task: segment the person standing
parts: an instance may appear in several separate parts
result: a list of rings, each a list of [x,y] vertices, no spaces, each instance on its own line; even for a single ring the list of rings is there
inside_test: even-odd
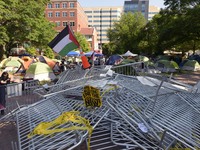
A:
[[[4,115],[5,111],[4,113],[4,109],[6,108],[6,89],[7,91],[6,85],[10,83],[10,81],[9,74],[7,72],[3,72],[0,78],[0,105],[1,115]]]
[[[66,69],[66,63],[64,57],[61,61],[60,68],[61,72],[64,72]]]

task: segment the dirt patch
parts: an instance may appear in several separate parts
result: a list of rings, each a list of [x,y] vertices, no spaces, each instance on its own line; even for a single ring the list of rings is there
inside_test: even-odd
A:
[[[200,71],[194,72],[188,72],[190,71],[183,73],[182,74],[178,74],[174,75],[174,79],[186,84],[193,85],[195,85],[199,80],[200,82]]]

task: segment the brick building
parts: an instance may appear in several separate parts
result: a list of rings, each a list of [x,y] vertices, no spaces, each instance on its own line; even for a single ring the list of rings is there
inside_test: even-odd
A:
[[[90,45],[92,51],[93,50],[97,50],[98,48],[98,47],[97,32],[95,28],[93,27],[90,27],[86,28],[81,28],[81,29],[80,33],[85,36]]]
[[[98,46],[98,42],[96,39],[97,36],[97,32],[95,32],[95,29],[91,29],[91,27],[88,27],[88,18],[83,9],[77,0],[51,0],[51,1],[47,6],[45,11],[45,15],[48,20],[53,23],[55,23],[55,30],[58,32],[62,31],[68,23],[71,27],[74,32],[79,32],[83,34],[91,45],[91,51],[93,48],[94,50],[97,44]],[[88,32],[86,33],[85,31],[87,30]],[[89,31],[93,31],[94,32],[89,32]],[[84,29],[84,33],[83,31]],[[92,42],[91,40],[92,38]]]
[[[82,8],[77,0],[51,0],[51,1],[47,6],[45,11],[45,15],[46,17],[50,22],[55,23],[55,30],[59,32],[64,28],[67,24],[71,26],[74,32],[77,32],[81,30],[81,28],[87,28],[88,26],[88,19]]]

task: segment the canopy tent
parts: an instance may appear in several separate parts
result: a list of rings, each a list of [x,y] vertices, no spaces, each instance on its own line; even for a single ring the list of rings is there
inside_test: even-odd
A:
[[[23,64],[17,60],[13,60],[15,59],[8,61],[5,66],[8,67],[14,67],[18,68]]]
[[[134,54],[128,50],[125,54],[124,54],[121,56],[127,57],[132,56],[133,57],[138,56],[138,54]]]
[[[52,59],[53,61],[57,63],[57,61],[60,65],[61,61],[61,60],[56,59]]]
[[[12,59],[14,60],[10,60],[7,62],[6,63],[4,66],[4,70],[2,71],[11,72],[16,72],[22,65],[22,63],[20,61],[16,60]]]
[[[10,61],[10,58],[6,58],[2,60],[0,64],[1,69],[2,68],[5,67],[6,63]]]
[[[52,69],[45,63],[40,62],[36,62],[36,63],[31,64],[27,71],[26,70],[26,74],[24,78],[29,78],[38,79],[39,81],[46,80],[54,80],[56,78],[54,74]]]
[[[16,74],[25,75],[26,71],[29,67],[34,61],[32,60],[34,59],[27,56],[24,56],[21,58],[24,62],[18,69],[15,73]]]
[[[18,56],[21,58],[26,56],[31,57],[32,57],[32,55],[27,53],[25,53]]]
[[[10,58],[6,58],[1,61],[0,66],[2,67],[6,67],[6,65],[9,61],[14,60],[19,62],[23,64],[25,62],[23,60],[18,57],[8,57]],[[12,66],[13,66],[13,65],[12,64]]]
[[[149,58],[145,56],[141,56],[141,55],[138,57],[139,61],[148,62],[149,60]]]
[[[66,55],[69,57],[76,57],[80,56],[80,51],[71,51]]]
[[[122,62],[123,58],[122,56],[118,55],[113,55],[111,56],[110,56],[106,62],[106,65],[117,65]]]
[[[120,64],[122,65],[126,64],[133,63],[136,61],[132,59],[123,59],[122,63]]]
[[[46,57],[47,56],[37,56],[37,57],[41,63],[42,62],[48,64],[51,69],[53,69],[56,63],[56,62],[51,59]]]
[[[85,56],[90,57],[94,52],[94,56],[98,57],[99,56],[103,56],[103,54],[101,53],[99,53],[95,51],[92,51],[88,52],[84,54]]]
[[[157,69],[161,71],[162,72],[176,72],[177,68],[178,70],[179,68],[178,64],[174,61],[162,60],[160,60],[156,62],[156,65]]]
[[[184,64],[182,68],[182,70],[195,71],[196,71],[200,70],[200,66],[198,62],[199,61],[193,60],[187,60]]]
[[[198,55],[191,55],[191,57],[190,55],[188,59],[191,60],[196,60],[199,64],[200,62],[200,56]]]
[[[23,65],[25,70],[27,70],[29,67],[33,62],[33,58],[27,57],[29,56],[25,56],[21,58],[24,62]]]

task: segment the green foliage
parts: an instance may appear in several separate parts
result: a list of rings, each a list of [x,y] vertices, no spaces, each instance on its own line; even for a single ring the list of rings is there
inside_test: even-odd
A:
[[[48,47],[47,48],[46,47],[44,51],[43,51],[45,56],[47,56],[49,58],[54,59],[54,53],[52,49]]]
[[[115,53],[120,53],[120,54],[124,53],[128,50],[129,50],[135,53],[139,53],[138,45],[140,41],[138,39],[140,31],[145,26],[146,22],[145,18],[144,17],[141,13],[138,12],[134,13],[129,12],[124,14],[123,14],[120,19],[119,22],[115,22],[114,27],[107,32],[107,36],[109,40],[112,48],[114,47],[111,45],[115,45]]]
[[[30,42],[33,47],[36,47],[41,49],[48,44],[51,39],[51,37],[54,37],[55,33],[53,29],[53,25],[45,18],[44,11],[46,6],[49,1],[50,0],[43,0],[37,1],[31,0],[27,1],[21,0],[1,0],[0,3],[0,10],[1,8],[0,17],[0,36],[2,39],[0,38],[0,48],[2,51],[2,47],[5,46],[6,52],[8,55],[12,47],[14,47],[17,43],[22,46],[24,42]]]
[[[103,53],[104,55],[109,56],[113,54],[114,54],[118,53],[114,50],[116,50],[116,45],[115,44],[110,42],[111,43],[106,43],[102,45]]]
[[[164,50],[170,50],[181,51],[183,55],[186,51],[193,49],[192,50],[194,51],[200,48],[200,21],[198,16],[200,16],[200,5],[198,1],[192,0],[193,1],[181,0],[179,4],[178,1],[172,0],[165,0],[165,3],[167,7],[167,9],[161,10],[159,14],[154,17],[146,26],[141,33],[141,38],[142,42],[140,44],[141,49],[145,51],[146,53],[148,48],[149,49],[148,53],[157,54],[162,54]],[[148,44],[143,44],[147,41]]]
[[[31,55],[34,56],[35,56],[37,51],[35,47],[28,47],[27,49],[26,47],[26,52]]]
[[[84,37],[81,33],[77,32],[76,34],[75,32],[75,36],[80,45],[80,49],[81,48],[83,52],[87,52],[91,50],[90,46],[88,42],[85,37],[85,35]]]

